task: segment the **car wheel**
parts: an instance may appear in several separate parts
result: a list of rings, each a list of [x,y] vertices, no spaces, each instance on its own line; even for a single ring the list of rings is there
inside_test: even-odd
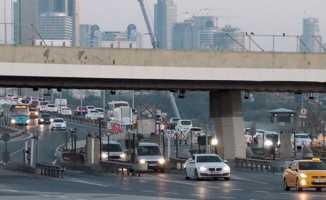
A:
[[[200,180],[199,175],[197,169],[195,169],[194,176],[195,174],[195,179],[198,180]]]
[[[225,177],[224,179],[225,181],[229,181],[230,179],[230,177]]]
[[[316,188],[316,191],[321,192],[322,190],[322,188]]]
[[[300,187],[299,181],[297,178],[296,184],[296,188],[298,192],[300,192],[304,190],[302,189],[304,188]]]
[[[185,179],[188,180],[190,180],[190,178],[187,173],[187,172],[186,168],[184,171],[185,175]]]
[[[166,172],[165,168],[160,168],[159,171],[161,173],[165,173]]]
[[[285,178],[284,177],[282,186],[285,191],[289,191],[290,189],[290,188],[287,184],[287,182]]]

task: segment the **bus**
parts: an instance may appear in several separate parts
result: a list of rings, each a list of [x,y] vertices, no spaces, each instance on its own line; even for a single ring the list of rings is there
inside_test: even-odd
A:
[[[22,126],[20,125],[25,125],[25,126],[30,124],[31,120],[30,121],[29,110],[29,105],[25,104],[18,104],[13,107],[11,118],[11,121],[10,121],[13,126],[17,125]]]
[[[39,101],[34,100],[32,101],[31,102],[29,106],[29,115],[31,119],[35,119],[39,117]]]

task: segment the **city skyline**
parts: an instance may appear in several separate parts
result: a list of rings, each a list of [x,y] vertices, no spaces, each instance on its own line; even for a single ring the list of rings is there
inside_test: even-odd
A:
[[[174,0],[178,8],[178,21],[182,21],[187,14],[185,12],[190,11],[190,14],[200,13],[199,10],[209,8],[208,13],[214,15],[221,16],[221,23],[236,25],[244,31],[262,33],[280,33],[285,32],[291,34],[301,33],[302,29],[302,19],[305,17],[314,17],[319,18],[320,24],[321,34],[324,35],[326,31],[326,27],[324,23],[326,19],[323,9],[326,5],[326,2],[321,0],[306,1],[302,0],[276,0],[272,1],[266,0],[250,0],[250,3],[240,3],[236,0],[204,0],[200,1],[178,0]],[[81,2],[81,23],[94,23],[98,24],[105,29],[116,30],[122,30],[127,24],[134,23],[139,27],[141,32],[147,32],[143,20],[137,0],[122,0],[118,1],[108,0],[96,0],[97,4],[101,6],[95,8],[93,1],[84,1]],[[151,12],[151,20],[154,21],[154,12],[153,12],[155,1],[146,0],[147,7]],[[120,14],[128,10],[128,15]],[[119,21],[116,20],[118,17]]]

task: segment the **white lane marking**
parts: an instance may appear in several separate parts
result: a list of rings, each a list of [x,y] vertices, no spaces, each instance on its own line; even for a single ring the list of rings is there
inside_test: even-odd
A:
[[[147,179],[147,180],[163,182],[169,183],[173,183],[185,185],[192,186],[198,186],[199,183],[202,183],[200,182],[195,182],[187,181],[189,182],[183,181],[174,180],[162,179],[163,178],[157,179],[158,178],[151,176],[153,177],[142,177],[142,179]],[[203,187],[205,187],[209,189],[220,189],[222,188],[217,186],[203,185]]]
[[[21,152],[25,149],[23,148],[25,147],[21,148],[14,152],[9,155],[13,156],[16,155],[16,154]]]
[[[231,179],[243,181],[249,182],[253,183],[258,184],[268,185],[270,183],[260,181],[252,180],[253,179],[248,179],[246,178],[233,175],[232,175]]]
[[[69,182],[80,183],[90,185],[102,187],[110,187],[110,185],[107,185],[99,183],[89,181],[75,178],[67,178],[69,179],[65,179],[64,181]]]
[[[255,191],[253,192],[260,193],[271,193],[268,191]]]

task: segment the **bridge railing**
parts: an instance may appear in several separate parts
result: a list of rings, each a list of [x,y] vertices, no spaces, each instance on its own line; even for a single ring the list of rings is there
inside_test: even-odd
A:
[[[251,171],[267,172],[274,173],[282,173],[287,166],[287,162],[286,161],[270,160],[249,159],[242,159],[236,158],[234,161],[235,167],[238,168],[247,169]]]
[[[64,168],[60,167],[61,166],[57,166],[42,164],[38,164],[37,163],[36,168],[41,176],[46,176],[58,178],[63,178]]]
[[[147,164],[140,164],[122,161],[116,161],[110,160],[108,161],[102,161],[101,163],[101,167],[113,173],[117,173],[123,175],[141,176],[142,174],[148,170],[148,168]]]

